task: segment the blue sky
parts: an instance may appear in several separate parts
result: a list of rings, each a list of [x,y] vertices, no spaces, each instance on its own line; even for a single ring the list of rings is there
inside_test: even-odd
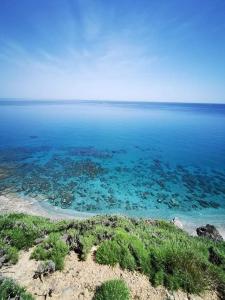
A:
[[[143,100],[162,101],[207,102],[225,102],[225,0],[219,0],[101,0],[0,0],[0,97],[24,98],[79,99]]]

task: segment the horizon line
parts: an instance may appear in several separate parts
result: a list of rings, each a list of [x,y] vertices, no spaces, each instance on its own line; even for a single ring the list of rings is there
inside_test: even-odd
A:
[[[155,104],[159,103],[163,104],[192,104],[213,105],[225,105],[225,101],[223,102],[203,102],[195,101],[191,102],[187,101],[182,101],[156,100],[149,100],[143,99],[145,100],[140,100],[134,99],[136,100],[126,99],[119,99],[121,100],[115,99],[86,99],[68,98],[62,99],[64,98],[39,98],[41,99],[35,98],[30,98],[24,97],[26,98],[20,97],[16,98],[12,97],[0,97],[0,102],[5,101],[24,101],[45,102],[49,101],[51,102],[55,101],[64,102],[100,102],[121,103],[151,103]]]

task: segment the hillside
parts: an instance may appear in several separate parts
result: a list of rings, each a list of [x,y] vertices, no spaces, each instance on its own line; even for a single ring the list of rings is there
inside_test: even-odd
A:
[[[20,299],[82,299],[163,299],[225,299],[225,242],[208,239],[204,237],[194,237],[189,235],[169,222],[137,219],[114,216],[97,216],[90,219],[80,220],[52,221],[42,217],[31,216],[23,214],[6,214],[0,216],[0,264],[1,268],[0,289],[0,299],[10,299],[23,294]],[[121,282],[111,282],[100,288],[103,283],[113,279],[121,279]],[[28,291],[19,288],[15,289],[15,283],[23,287]],[[109,289],[111,298],[105,298]],[[125,288],[119,285],[125,283]],[[122,293],[127,290],[127,295]]]

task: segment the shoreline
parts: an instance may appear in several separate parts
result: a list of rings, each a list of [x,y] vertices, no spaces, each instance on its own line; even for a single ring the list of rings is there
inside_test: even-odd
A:
[[[6,195],[1,195],[0,198],[0,214],[7,213],[22,213],[29,214],[34,216],[38,216],[48,218],[52,220],[73,219],[82,219],[87,218],[93,216],[93,214],[89,214],[80,212],[75,212],[75,210],[73,214],[70,214],[62,209],[61,209],[57,207],[51,206],[51,211],[48,207],[48,205],[44,206],[44,201],[39,201],[35,199],[32,198],[26,199],[21,198],[17,196],[10,195],[4,196]]]
[[[76,211],[72,210],[55,207],[45,201],[32,198],[24,198],[13,195],[0,195],[0,214],[9,213],[23,213],[35,216],[45,217],[55,221],[64,219],[67,220],[78,219],[82,220],[83,219],[92,217],[98,214],[81,212]],[[126,214],[116,213],[101,213],[104,214],[123,215],[127,217],[133,217],[151,219],[160,219],[170,221],[176,217],[181,222],[183,227],[182,229],[191,235],[196,235],[196,228],[207,224],[211,224],[215,226],[219,231],[223,238],[225,239],[225,222],[221,222],[224,217],[222,218],[225,214],[221,214],[221,220],[216,215],[214,220],[209,220],[210,216],[205,214],[203,215],[196,214],[195,216],[190,216],[188,213],[184,214],[172,212],[168,212],[168,216],[164,217],[153,213],[152,211],[151,216],[148,213],[144,216]]]

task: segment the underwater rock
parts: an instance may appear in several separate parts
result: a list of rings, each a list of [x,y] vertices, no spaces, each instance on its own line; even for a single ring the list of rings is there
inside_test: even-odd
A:
[[[152,154],[144,156],[130,157],[128,161],[120,156],[128,152],[122,149],[97,149],[92,145],[85,147],[60,147],[52,148],[48,146],[30,147],[20,147],[0,149],[0,195],[7,195],[12,193],[24,196],[46,200],[53,205],[80,210],[80,211],[109,209],[108,208],[129,210],[140,209],[149,209],[156,205],[159,210],[168,208],[179,210],[203,209],[208,207],[217,208],[224,205],[223,199],[225,194],[225,189],[224,185],[225,173],[215,170],[205,172],[202,168],[191,168],[181,165],[170,166],[162,157]],[[144,148],[136,145],[135,148],[141,151],[152,151],[152,149]],[[121,190],[123,194],[122,201],[117,197]],[[134,198],[136,203],[132,205]]]
[[[74,197],[73,196],[70,192],[61,191],[61,206],[62,208],[66,208],[70,206],[72,202]]]
[[[90,157],[98,158],[103,159],[112,158],[113,156],[113,155],[112,151],[104,150],[100,150],[96,149],[93,147],[73,147],[68,149],[68,154],[73,156]]]
[[[200,236],[208,238],[214,241],[223,241],[223,238],[218,231],[214,225],[207,224],[206,226],[198,227],[196,230],[198,236]]]
[[[200,205],[204,208],[212,207],[213,208],[219,208],[220,206],[221,205],[214,201],[207,201],[200,199],[201,200],[197,200]]]
[[[171,208],[179,207],[179,201],[178,203],[177,199],[173,198],[169,201],[168,206]]]
[[[221,205],[216,202],[212,201],[209,202],[209,203],[212,208],[219,208],[220,206]]]
[[[36,135],[32,135],[28,137],[30,137],[30,139],[37,139],[39,137]]]
[[[12,168],[10,171],[10,168],[2,167],[0,167],[0,180],[7,179],[13,175]]]
[[[204,208],[206,208],[210,207],[209,203],[207,201],[203,200],[197,200],[200,205]]]

